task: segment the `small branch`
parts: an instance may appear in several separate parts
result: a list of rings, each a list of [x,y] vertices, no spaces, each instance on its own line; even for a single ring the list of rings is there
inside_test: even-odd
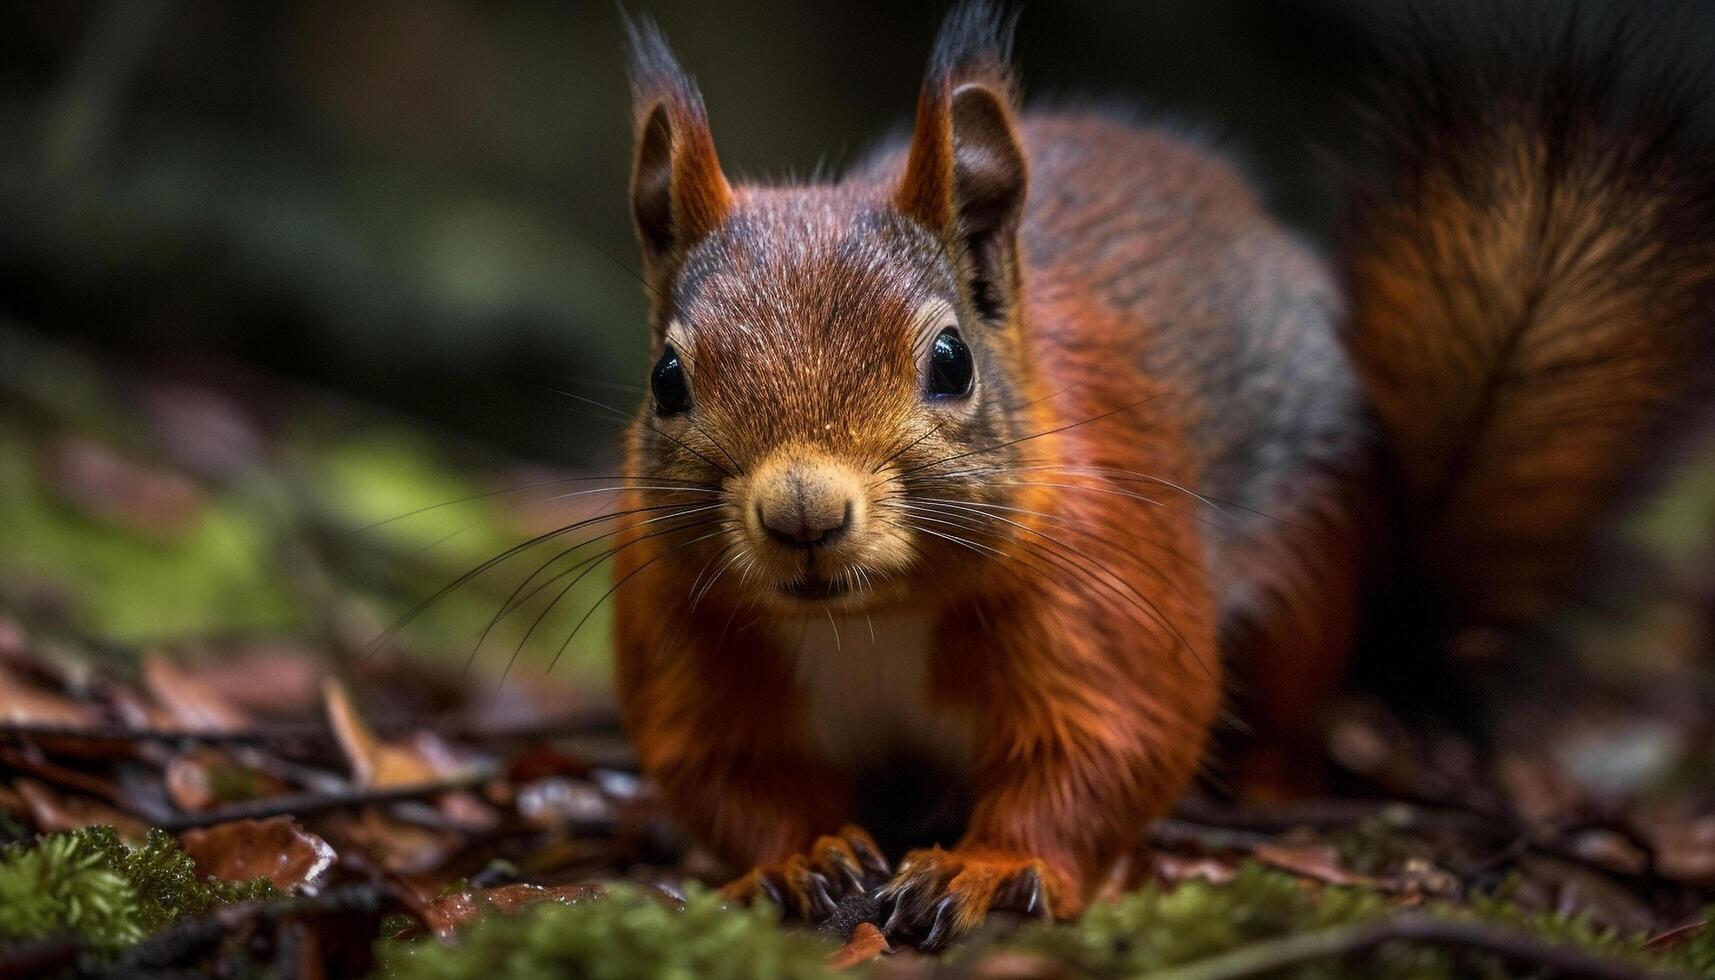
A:
[[[1413,912],[1373,921],[1291,936],[1256,944],[1176,968],[1149,973],[1146,980],[1248,980],[1312,962],[1365,952],[1388,942],[1404,942],[1487,953],[1514,964],[1523,964],[1586,980],[1696,980],[1693,975],[1677,971],[1657,970],[1597,954],[1572,945],[1549,941],[1527,933],[1473,921],[1439,918]]]
[[[284,723],[236,730],[198,729],[135,728],[121,725],[91,726],[76,726],[27,723],[0,723],[0,739],[23,740],[58,739],[74,739],[104,742],[193,742],[211,744],[241,744],[313,739],[328,739],[332,736],[324,724],[307,723]]]
[[[1515,836],[1513,823],[1464,809],[1394,800],[1381,801],[1331,799],[1286,803],[1265,807],[1212,805],[1202,801],[1187,800],[1174,810],[1174,817],[1187,823],[1274,835],[1302,827],[1320,830],[1343,829],[1359,825],[1369,820],[1378,820],[1393,829],[1426,831],[1443,830],[1458,833],[1476,832],[1502,839]]]
[[[460,776],[439,781],[401,786],[330,793],[285,794],[189,813],[168,815],[156,820],[156,824],[171,832],[246,819],[263,819],[285,815],[295,816],[332,810],[421,799],[470,788],[493,778],[498,773],[491,767],[480,767]]]
[[[174,729],[112,725],[78,726],[25,723],[0,723],[0,740],[76,739],[113,742],[187,742],[209,744],[250,744],[289,741],[332,740],[332,734],[325,722],[277,722],[240,729]],[[483,724],[457,716],[416,722],[403,721],[375,726],[381,734],[389,736],[416,731],[429,731],[447,738],[472,742],[511,741],[574,737],[618,731],[619,723],[614,713],[603,708],[568,716],[533,720],[505,725]]]

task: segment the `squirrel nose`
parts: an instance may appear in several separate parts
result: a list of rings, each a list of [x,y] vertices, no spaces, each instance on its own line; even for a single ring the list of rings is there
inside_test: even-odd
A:
[[[854,506],[851,496],[835,481],[813,470],[794,467],[786,469],[758,498],[755,507],[759,523],[770,538],[789,547],[814,548],[831,544],[845,535],[852,525]]]

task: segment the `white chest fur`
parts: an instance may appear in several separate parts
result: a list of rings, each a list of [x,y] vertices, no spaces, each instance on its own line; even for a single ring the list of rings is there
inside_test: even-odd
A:
[[[781,641],[795,659],[796,676],[805,698],[813,735],[825,759],[837,765],[855,766],[882,761],[891,751],[921,752],[963,771],[971,759],[972,721],[968,714],[932,705],[929,695],[934,623],[925,613],[895,615],[812,617],[779,623]]]

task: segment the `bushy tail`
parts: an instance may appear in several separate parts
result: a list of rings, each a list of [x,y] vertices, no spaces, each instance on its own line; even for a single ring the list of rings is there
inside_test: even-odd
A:
[[[1635,77],[1660,54],[1611,25],[1563,31],[1553,43],[1504,37],[1486,54],[1458,45],[1394,52],[1390,91],[1373,105],[1386,176],[1356,207],[1344,264],[1354,308],[1349,339],[1391,456],[1404,562],[1415,594],[1434,597],[1435,619],[1451,629],[1505,629],[1533,622],[1561,597],[1605,509],[1661,452],[1666,425],[1695,404],[1715,337],[1715,160],[1697,146],[1689,84]]]

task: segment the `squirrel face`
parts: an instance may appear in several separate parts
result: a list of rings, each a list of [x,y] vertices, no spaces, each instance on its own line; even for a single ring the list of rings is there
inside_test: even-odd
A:
[[[642,482],[654,486],[703,485],[720,488],[727,530],[721,541],[756,599],[791,607],[819,601],[858,608],[897,599],[937,566],[980,554],[995,543],[969,530],[976,522],[954,508],[1002,505],[991,473],[1011,454],[992,448],[1012,437],[1015,390],[1008,349],[995,342],[999,329],[961,309],[955,268],[941,243],[880,195],[861,185],[738,191],[729,214],[689,251],[672,281],[635,448]]]
[[[1016,463],[1029,370],[1023,344],[1017,231],[1025,193],[1026,163],[1013,126],[1011,87],[1003,60],[975,49],[937,59],[923,88],[910,149],[887,164],[835,184],[734,188],[720,169],[700,95],[651,25],[632,31],[633,92],[638,126],[630,199],[652,301],[654,365],[650,392],[633,433],[630,474],[648,494],[716,495],[721,534],[704,536],[710,559],[687,552],[686,563],[736,565],[747,599],[800,609],[815,601],[859,609],[899,601],[928,585],[968,576],[946,574],[995,551],[1011,502],[1001,473]]]

